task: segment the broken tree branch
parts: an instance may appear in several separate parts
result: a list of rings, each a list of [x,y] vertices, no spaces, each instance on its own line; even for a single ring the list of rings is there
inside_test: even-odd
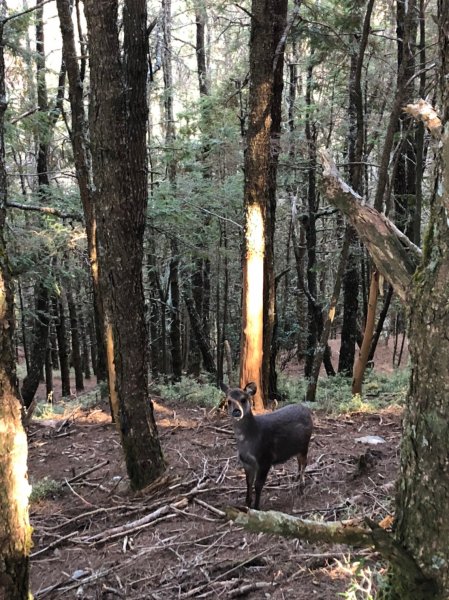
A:
[[[243,511],[233,507],[227,507],[225,511],[228,518],[240,525],[253,532],[261,532],[299,539],[312,543],[346,544],[355,547],[374,547],[381,555],[392,563],[416,574],[417,580],[423,580],[424,576],[419,566],[403,547],[394,539],[393,535],[368,518],[364,520],[365,526],[361,526],[363,521],[357,520],[334,522],[319,522],[301,519],[276,511],[266,511],[247,510]]]
[[[354,227],[367,248],[378,269],[382,274],[393,286],[400,299],[406,303],[411,279],[419,263],[421,256],[419,249],[411,243],[406,243],[397,233],[397,228],[382,214],[373,208],[363,204],[360,196],[348,185],[342,179],[332,159],[326,150],[320,150],[319,153],[323,167],[323,191],[329,201],[342,211]]]
[[[16,203],[18,202],[9,201],[5,204],[9,208],[14,208],[26,211],[38,212],[51,215],[59,218],[79,221],[83,221],[82,215],[78,213],[65,213],[55,208],[51,207],[40,206],[24,204]]]

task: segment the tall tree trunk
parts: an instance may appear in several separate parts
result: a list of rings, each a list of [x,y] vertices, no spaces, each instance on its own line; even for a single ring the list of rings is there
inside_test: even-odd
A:
[[[292,244],[295,258],[296,276],[298,289],[305,289],[304,276],[305,252],[306,248],[304,227],[300,226],[297,233],[297,214],[296,197],[292,193],[291,198],[292,207],[291,212],[292,229],[291,233],[292,237]],[[297,294],[297,319],[298,323],[303,323],[305,318],[302,318],[306,311],[306,307],[302,295]],[[297,340],[297,349],[296,353],[298,364],[304,357],[304,343],[301,329],[299,329]]]
[[[190,320],[192,331],[196,339],[196,342],[201,353],[205,369],[210,373],[215,374],[216,370],[213,354],[208,340],[202,328],[202,322],[196,310],[195,304],[191,297],[186,293],[184,296],[184,300],[186,305]]]
[[[225,345],[227,338],[228,317],[229,309],[229,270],[227,250],[228,250],[228,241],[226,223],[220,223],[220,240],[219,247],[224,251],[219,253],[219,258],[217,278],[217,295],[216,299],[217,321],[217,377],[216,382],[218,387],[224,380],[224,371]],[[220,288],[220,277],[221,265],[223,265],[223,286]],[[228,385],[231,386],[232,382],[228,381]],[[222,305],[222,311],[219,310]]]
[[[81,364],[85,379],[90,379],[91,377],[90,363],[89,348],[89,341],[87,329],[86,324],[86,317],[85,313],[83,309],[83,305],[79,302],[77,307],[77,311],[79,319],[79,328],[81,340]]]
[[[88,333],[90,344],[90,348],[92,368],[95,375],[96,375],[97,365],[97,337],[95,327],[95,319],[94,315],[88,314]]]
[[[207,100],[210,93],[210,80],[207,67],[205,37],[207,17],[206,7],[202,0],[198,0],[195,10],[196,38],[196,49],[201,118],[200,127],[202,134],[201,150],[202,160],[202,173],[204,180],[210,182],[212,174],[212,164],[209,156],[210,152],[211,119],[210,115],[211,111]],[[210,274],[211,268],[208,250],[204,241],[204,236],[200,236],[196,244],[199,257],[194,260],[192,280],[192,296],[195,303],[195,308],[200,318],[202,330],[209,346],[210,330],[209,318],[211,289],[210,280]],[[203,218],[204,224],[199,225],[207,230],[210,225],[210,215]],[[193,354],[197,354],[198,350],[193,346]]]
[[[81,350],[80,337],[79,324],[76,305],[74,300],[72,291],[70,285],[67,286],[67,299],[69,315],[70,325],[72,356],[72,362],[75,373],[75,386],[77,391],[84,391],[84,386],[83,373],[81,357]]]
[[[3,0],[0,4],[0,201],[0,424],[0,581],[0,597],[10,600],[28,600],[30,595],[29,586],[29,556],[32,545],[28,511],[28,501],[30,490],[27,478],[27,440],[21,419],[21,405],[15,369],[14,342],[13,344],[15,323],[13,302],[14,298],[4,235],[6,212],[7,185],[4,138],[6,101],[3,30],[6,6]]]
[[[63,397],[69,397],[71,392],[70,375],[69,354],[67,344],[66,318],[63,297],[61,295],[53,298],[53,312],[56,317],[56,323],[55,323],[58,342],[61,385],[61,393]]]
[[[33,320],[33,325],[31,347],[30,365],[28,373],[23,382],[21,392],[24,403],[26,407],[30,406],[39,385],[42,369],[45,363],[45,358],[47,345],[49,325],[50,321],[49,314],[49,300],[48,291],[44,283],[40,282],[35,285],[35,316]]]
[[[105,381],[107,376],[106,355],[103,328],[103,312],[99,290],[98,265],[96,229],[96,218],[94,213],[93,192],[93,185],[91,167],[91,160],[87,132],[87,122],[84,105],[84,97],[83,72],[79,66],[75,44],[73,23],[71,13],[71,0],[57,0],[57,5],[63,44],[63,58],[66,66],[69,83],[69,93],[72,116],[71,138],[77,177],[85,221],[92,283],[96,344],[97,351],[95,373],[98,381]]]
[[[151,246],[147,255],[147,274],[149,285],[149,322],[150,344],[150,366],[152,377],[157,378],[161,370],[161,366],[162,362],[161,358],[162,350],[160,326],[161,314],[164,309],[161,307],[160,298],[160,285],[155,258],[155,244],[153,238],[150,241]]]
[[[447,468],[448,444],[449,437],[447,400],[449,389],[449,352],[447,299],[449,294],[448,264],[449,260],[449,227],[447,217],[449,206],[449,89],[447,78],[449,74],[449,0],[438,0],[438,28],[441,58],[440,63],[441,102],[444,127],[443,144],[441,152],[441,173],[431,207],[430,221],[426,235],[422,263],[414,277],[410,300],[410,317],[409,348],[413,366],[403,428],[401,451],[401,462],[396,509],[396,539],[416,561],[420,572],[420,578],[398,566],[394,568],[391,598],[442,599],[449,597],[449,548],[446,542],[449,535],[449,524],[443,507],[449,505],[449,480]]]
[[[182,355],[181,332],[180,294],[179,273],[179,251],[177,243],[174,240],[171,245],[171,249],[172,257],[170,261],[170,311],[171,315],[170,332],[172,367],[173,377],[174,381],[180,381],[182,374]]]
[[[368,357],[368,361],[373,361],[377,345],[380,338],[391,301],[393,294],[393,286],[389,285],[379,317],[375,333],[372,340]]]
[[[312,372],[313,358],[320,331],[320,320],[322,321],[321,309],[317,304],[317,270],[316,247],[317,240],[316,227],[316,216],[319,200],[316,184],[316,128],[312,118],[312,111],[314,52],[312,51],[307,69],[305,129],[307,143],[308,161],[307,184],[307,218],[302,221],[305,232],[307,255],[307,272],[306,270],[308,312],[307,335],[307,344],[304,371],[305,377],[310,377]]]
[[[148,397],[148,350],[142,277],[143,243],[147,202],[147,174],[146,137],[148,112],[146,98],[147,63],[148,49],[146,0],[125,0],[123,7],[123,56],[119,43],[118,20],[118,2],[114,0],[87,0],[85,4],[90,43],[89,61],[90,65],[91,95],[89,116],[92,150],[92,161],[95,189],[93,193],[97,219],[99,286],[103,311],[108,364],[108,378],[111,401],[120,433],[128,475],[133,489],[139,489],[147,485],[162,473],[165,467],[154,418],[152,404]]]
[[[27,374],[29,372],[30,364],[29,356],[28,341],[26,331],[25,306],[23,298],[23,294],[21,285],[20,278],[18,278],[17,283],[18,287],[18,291],[20,310],[20,318],[21,326],[22,342],[24,354],[26,369]]]
[[[393,186],[394,192],[395,221],[399,229],[407,235],[411,241],[416,242],[414,238],[416,213],[415,209],[416,187],[416,148],[414,120],[411,116],[402,112],[398,119],[397,128],[397,133],[400,140],[400,146],[396,164]],[[397,87],[403,89],[403,104],[412,103],[415,99],[415,88],[413,76],[415,71],[416,34],[417,25],[416,4],[415,0],[410,1],[397,0],[397,29],[398,78]]]
[[[48,343],[45,360],[45,375],[46,391],[46,395],[47,401],[51,401],[53,396],[53,367],[52,362],[51,349],[49,343]]]
[[[47,130],[42,133],[38,133],[37,163],[38,196],[41,203],[45,204],[49,194],[50,183],[48,173],[49,140],[51,132],[56,122],[58,111],[55,111],[55,115],[50,117],[47,92],[43,14],[44,8],[41,3],[37,0],[36,19],[36,31],[37,99],[39,111],[43,117],[41,126]],[[30,406],[39,385],[41,372],[44,367],[48,336],[49,318],[49,291],[46,285],[41,281],[35,287],[36,311],[33,326],[33,335],[31,347],[30,368],[22,387],[22,395],[25,405]],[[63,97],[63,88],[64,80],[62,77],[62,91],[58,89],[57,102]],[[65,75],[65,70],[61,68],[61,73]]]
[[[182,375],[181,315],[180,299],[181,299],[179,273],[180,255],[177,239],[172,237],[171,244],[170,277],[170,304],[171,314],[170,335],[172,362],[173,377],[176,382]],[[171,0],[162,0],[164,49],[163,56],[164,87],[165,91],[164,101],[166,130],[165,137],[167,147],[172,154],[176,136],[174,120],[172,63],[171,54],[172,49],[171,38]],[[172,193],[176,193],[176,158],[172,156],[168,158],[167,171]]]
[[[334,288],[327,312],[327,317],[323,325],[320,341],[319,345],[315,351],[312,368],[306,393],[306,400],[313,403],[316,399],[316,392],[320,369],[326,350],[329,349],[328,342],[332,324],[334,320],[341,287],[342,279],[348,256],[351,236],[351,230],[347,228],[345,234],[340,256],[340,260],[335,278]]]
[[[261,410],[268,400],[271,346],[275,314],[275,292],[273,239],[276,202],[275,198],[280,126],[280,103],[282,88],[284,41],[283,36],[286,25],[287,2],[283,0],[253,0],[251,11],[250,75],[250,111],[245,159],[245,188],[244,192],[245,224],[243,279],[242,334],[240,367],[240,386],[252,381],[257,384],[257,392],[254,399],[257,410]]]
[[[370,23],[374,0],[369,0],[363,22],[362,35],[353,35],[355,51],[350,52],[349,104],[348,110],[349,118],[348,155],[350,185],[357,193],[361,193],[363,181],[362,163],[364,143],[364,115],[362,85],[361,79],[364,56],[370,29]],[[357,330],[358,302],[360,283],[359,263],[360,259],[359,244],[356,232],[352,227],[350,233],[350,250],[343,282],[343,319],[338,372],[351,375],[354,363]],[[360,36],[360,41],[357,47],[355,44]],[[358,23],[362,24],[361,14]]]

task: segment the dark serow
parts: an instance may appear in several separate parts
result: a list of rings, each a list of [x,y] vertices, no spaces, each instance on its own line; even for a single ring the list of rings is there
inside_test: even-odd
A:
[[[305,405],[289,405],[273,412],[259,415],[253,415],[251,407],[251,399],[257,389],[255,383],[248,383],[244,389],[234,388],[221,384],[221,388],[226,394],[228,413],[232,418],[237,442],[239,458],[245,470],[247,487],[246,504],[251,507],[253,485],[255,489],[255,499],[254,508],[259,509],[261,492],[271,466],[287,461],[291,457],[296,456],[298,463],[298,476],[301,488],[304,486],[304,474],[307,463],[308,448],[313,426],[311,411]]]

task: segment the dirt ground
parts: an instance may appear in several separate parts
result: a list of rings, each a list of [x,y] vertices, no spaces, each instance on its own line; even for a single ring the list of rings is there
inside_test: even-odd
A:
[[[138,494],[129,490],[118,436],[105,404],[86,412],[78,408],[50,420],[33,419],[29,431],[29,474],[32,484],[48,478],[64,485],[30,507],[34,541],[31,570],[32,588],[35,599],[144,599],[165,600],[195,598],[307,599],[331,600],[348,590],[358,563],[379,568],[379,557],[370,550],[356,551],[344,546],[321,546],[246,531],[225,519],[222,511],[228,506],[244,507],[245,489],[244,471],[238,463],[233,431],[227,416],[194,405],[154,398],[155,413],[168,472],[156,485]],[[367,516],[379,521],[390,514],[398,465],[401,411],[391,409],[374,414],[353,414],[336,418],[316,411],[314,435],[311,442],[304,495],[297,494],[295,459],[271,470],[262,494],[262,507],[320,521],[344,520]],[[378,346],[374,367],[381,372],[391,372],[393,340]],[[367,435],[380,435],[386,442],[375,446],[356,440]],[[60,397],[59,381],[55,378],[55,403]],[[45,399],[45,390],[41,387],[37,395]],[[337,346],[333,349],[333,360],[338,358]],[[95,385],[87,381],[87,391]],[[408,359],[405,347],[403,365]]]
[[[31,514],[34,536],[31,576],[34,598],[113,599],[117,598],[166,600],[180,598],[321,599],[333,599],[348,589],[353,569],[349,563],[360,558],[373,563],[379,558],[369,550],[355,552],[344,546],[324,547],[246,531],[225,519],[220,512],[228,505],[243,506],[245,494],[244,474],[237,460],[234,438],[228,418],[197,407],[155,400],[155,412],[167,464],[167,474],[157,486],[136,495],[128,490],[118,436],[105,407],[86,412],[76,411],[68,418],[33,422],[30,428],[29,474],[33,482],[49,477],[64,484],[62,490],[32,505]],[[330,521],[366,516],[379,520],[389,514],[398,461],[398,443],[400,432],[400,413],[391,410],[375,414],[354,414],[337,418],[315,413],[315,432],[311,443],[304,495],[299,496],[295,486],[296,460],[272,469],[262,494],[262,509],[273,509],[311,519]],[[355,440],[366,435],[381,435],[386,443],[374,447]]]

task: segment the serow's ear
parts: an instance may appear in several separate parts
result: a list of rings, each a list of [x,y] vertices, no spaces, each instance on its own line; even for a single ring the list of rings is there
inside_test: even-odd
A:
[[[257,387],[255,383],[254,382],[250,382],[245,386],[244,390],[248,395],[252,396],[256,393],[257,389]]]
[[[227,393],[229,389],[229,388],[225,383],[221,382],[220,383],[220,388],[226,395]]]

